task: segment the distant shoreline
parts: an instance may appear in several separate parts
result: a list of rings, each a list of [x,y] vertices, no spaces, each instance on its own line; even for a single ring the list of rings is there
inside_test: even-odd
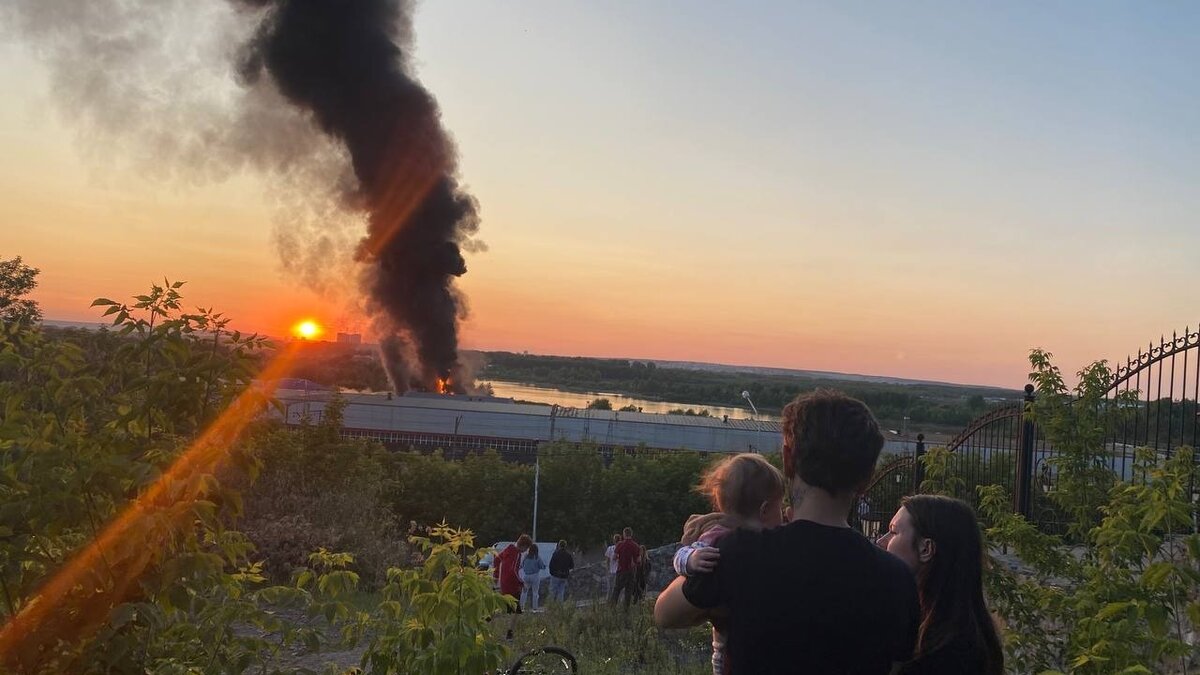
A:
[[[659,367],[686,370],[755,375],[772,375],[821,379],[845,382],[856,382],[899,385],[904,386],[927,385],[1018,392],[1017,389],[998,385],[909,378],[893,376],[766,366],[742,365],[696,361],[646,358],[548,354],[481,349],[461,349],[461,354],[478,354],[486,357],[492,354],[520,354],[560,358],[574,358],[604,361],[623,361],[653,363]],[[108,322],[96,322],[47,319],[42,322],[50,327],[97,329],[110,327]],[[579,393],[588,393],[588,388],[570,390]],[[265,336],[272,340],[287,340],[281,337]],[[373,344],[363,343],[359,347],[373,347]],[[532,386],[544,386],[534,382],[526,382]],[[334,342],[331,340],[320,340],[317,342]]]

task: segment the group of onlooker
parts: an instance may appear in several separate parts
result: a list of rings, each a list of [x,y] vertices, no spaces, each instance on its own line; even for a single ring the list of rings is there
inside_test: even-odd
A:
[[[713,624],[713,674],[736,673],[803,673],[937,675],[1001,675],[1004,663],[997,629],[985,603],[982,588],[983,545],[975,515],[967,504],[949,497],[915,496],[906,498],[883,536],[875,542],[847,523],[853,505],[872,477],[884,441],[874,417],[863,403],[836,392],[820,391],[799,397],[783,410],[783,472],[758,455],[741,455],[728,459],[707,474],[702,484],[717,512],[691,518],[685,526],[685,546],[674,558],[678,576],[657,599],[654,618],[661,627],[681,627],[709,621]],[[784,507],[785,492],[792,503]]]
[[[645,593],[651,568],[649,556],[646,548],[634,539],[631,527],[625,527],[621,534],[613,534],[613,544],[606,549],[605,556],[608,566],[606,593],[611,604],[616,604],[624,593],[624,606],[627,610],[631,603],[640,601]]]
[[[550,558],[549,565],[544,561],[538,547],[527,534],[521,534],[516,541],[497,553],[493,561],[493,575],[497,579],[501,593],[517,600],[512,612],[521,613],[523,608],[533,611],[540,609],[541,572],[549,568],[550,583],[549,587],[551,600],[561,602],[565,601],[570,574],[575,565],[573,556],[567,548],[566,540],[560,541]]]
[[[512,596],[517,602],[511,611],[518,613],[539,610],[541,602],[540,585],[544,571],[548,570],[550,599],[557,602],[566,601],[570,576],[576,565],[572,553],[568,550],[566,541],[560,541],[547,563],[538,546],[527,534],[521,534],[518,539],[495,555],[492,568],[502,594]],[[625,527],[622,533],[613,535],[613,542],[604,553],[609,574],[605,578],[604,593],[614,605],[624,593],[625,608],[644,598],[651,566],[647,549],[634,539],[631,528]]]

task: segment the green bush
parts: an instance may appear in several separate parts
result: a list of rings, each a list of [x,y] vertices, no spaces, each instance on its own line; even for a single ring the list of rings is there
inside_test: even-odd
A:
[[[440,453],[396,452],[385,459],[385,486],[382,498],[397,519],[406,523],[434,523],[443,521],[471,529],[480,543],[489,544],[499,541],[513,541],[522,531],[529,531],[532,519],[533,466],[503,461],[494,450],[477,455],[469,455],[461,460],[445,459]]]
[[[1147,448],[1138,450],[1137,466],[1149,476],[1145,484],[1119,484],[1110,489],[1108,502],[1101,507],[1102,522],[1088,532],[1083,546],[1067,547],[1062,537],[1043,533],[1021,516],[1011,512],[1010,497],[997,487],[981,489],[987,537],[992,544],[1009,547],[1029,568],[1020,574],[995,564],[988,578],[988,591],[994,607],[1006,621],[1005,639],[1008,662],[1013,672],[1124,673],[1186,672],[1198,653],[1189,635],[1200,622],[1200,537],[1192,532],[1194,507],[1188,496],[1193,475],[1193,452],[1183,447],[1169,459],[1156,458]]]
[[[387,458],[383,449],[377,443],[340,438],[342,402],[335,400],[327,408],[319,423],[304,423],[298,431],[271,427],[253,435],[245,444],[262,465],[254,484],[242,480],[239,485],[243,491],[244,513],[238,524],[256,548],[257,559],[264,561],[264,571],[271,579],[286,580],[295,568],[303,566],[309,553],[320,548],[353,554],[364,587],[374,589],[383,583],[387,569],[408,559],[405,531],[385,501]]]
[[[722,457],[695,452],[614,454],[609,461],[593,445],[558,442],[540,448],[539,497],[539,539],[568,539],[573,548],[588,549],[604,546],[612,534],[630,525],[641,542],[653,547],[678,540],[682,524],[690,514],[709,510],[706,501],[692,490],[705,467]],[[534,465],[503,460],[494,450],[457,459],[448,459],[440,453],[397,452],[384,457],[384,502],[400,522],[447,522],[472,529],[483,544],[514,540],[519,533],[532,531]]]
[[[484,550],[476,551],[472,533],[443,524],[431,528],[430,537],[409,537],[409,541],[424,559],[416,568],[389,568],[387,582],[366,609],[357,610],[346,599],[358,587],[359,577],[347,568],[354,562],[354,556],[321,550],[309,557],[313,567],[295,574],[295,591],[308,601],[309,614],[322,616],[341,631],[343,645],[360,645],[364,647],[359,668],[366,673],[382,675],[417,673],[432,675],[456,675],[464,673],[489,673],[503,666],[510,652],[491,632],[490,619],[503,611],[511,601],[492,588],[491,574],[478,568]]]
[[[1191,494],[1196,479],[1193,451],[1185,446],[1164,457],[1147,448],[1137,449],[1134,476],[1147,476],[1143,482],[1122,483],[1105,467],[1104,433],[1123,413],[1123,406],[1101,405],[1114,377],[1104,362],[1097,362],[1078,372],[1079,384],[1069,391],[1047,352],[1035,351],[1030,356],[1039,398],[1031,411],[1056,454],[1053,460],[1058,479],[1052,491],[1041,497],[1067,520],[1061,534],[1048,533],[1012,510],[1011,494],[1002,486],[979,487],[979,510],[993,557],[986,581],[990,604],[1003,620],[1007,669],[1014,673],[1120,673],[1189,672],[1198,655],[1192,634],[1200,624],[1200,538],[1195,531],[1196,505]],[[951,492],[956,484],[949,453],[926,454],[927,490]],[[1016,555],[1016,569],[1010,568],[1003,551]]]
[[[113,332],[75,332],[53,338],[36,325],[22,322],[0,324],[0,551],[0,577],[6,621],[0,636],[0,651],[6,668],[22,672],[163,672],[237,667],[254,659],[260,645],[227,629],[232,622],[268,622],[249,595],[259,578],[259,567],[250,561],[252,547],[239,532],[228,529],[223,516],[239,512],[240,496],[215,477],[222,466],[253,472],[254,460],[233,443],[231,435],[266,403],[249,386],[262,339],[225,330],[226,319],[208,310],[192,315],[181,311],[180,282],[156,285],[132,304],[96,300],[113,319]],[[239,423],[201,434],[238,396],[240,401],[230,419]],[[83,551],[105,531],[104,547]]]

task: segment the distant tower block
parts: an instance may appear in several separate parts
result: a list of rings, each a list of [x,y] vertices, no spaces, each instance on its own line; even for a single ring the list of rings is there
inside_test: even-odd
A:
[[[337,335],[336,342],[343,344],[360,345],[362,342],[361,334],[353,333],[343,333],[339,332]]]

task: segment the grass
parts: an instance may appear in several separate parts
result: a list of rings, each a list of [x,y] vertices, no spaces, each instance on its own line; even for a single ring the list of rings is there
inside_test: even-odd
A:
[[[702,675],[711,674],[711,633],[707,626],[677,631],[662,631],[654,625],[651,613],[653,603],[646,601],[626,612],[603,603],[590,606],[550,605],[545,612],[516,616],[513,641],[508,643],[513,659],[530,649],[551,645],[564,648],[572,653],[578,661],[578,672],[587,675],[615,675],[627,673]],[[498,636],[502,638],[509,625],[508,617],[499,617],[493,623]]]
[[[627,611],[602,603],[586,606],[547,604],[543,612],[518,615],[497,615],[491,623],[492,634],[509,649],[506,666],[528,651],[545,646],[558,646],[576,656],[579,675],[663,674],[668,675],[711,675],[711,631],[707,625],[685,630],[662,631],[654,625],[652,615],[653,601],[648,599]],[[336,645],[336,635],[329,633],[330,643],[319,653],[299,653],[287,656],[280,664],[286,673],[302,667],[315,672],[344,673],[357,664],[365,644],[349,647]],[[373,611],[383,598],[378,592],[356,591],[342,599],[356,611]],[[566,673],[565,669],[534,669],[533,673]],[[510,624],[515,632],[511,642],[505,639]],[[549,660],[537,662],[543,667]]]

